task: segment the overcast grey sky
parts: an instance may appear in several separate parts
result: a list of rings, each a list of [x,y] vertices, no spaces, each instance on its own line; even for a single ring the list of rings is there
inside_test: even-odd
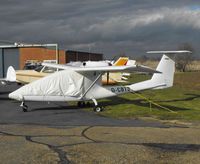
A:
[[[196,51],[196,55],[200,50],[199,46],[200,40],[200,0],[112,0],[36,0],[32,1],[22,0],[6,0],[1,1],[0,10],[0,40],[7,40],[16,42],[39,43],[58,43],[62,49],[67,49],[88,51],[104,53],[108,59],[116,55],[124,54],[129,56],[140,55],[144,55],[147,50],[174,50],[181,44],[186,42],[192,44]]]

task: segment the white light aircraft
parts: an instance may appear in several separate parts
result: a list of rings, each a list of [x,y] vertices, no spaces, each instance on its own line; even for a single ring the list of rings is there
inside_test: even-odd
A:
[[[92,100],[94,103],[94,110],[99,113],[102,109],[102,107],[98,105],[97,100],[98,99],[116,96],[122,94],[130,92],[135,92],[150,89],[162,89],[174,86],[173,85],[173,81],[175,69],[175,62],[171,58],[166,55],[163,55],[162,58],[157,67],[156,70],[154,70],[148,67],[136,65],[132,66],[111,66],[89,67],[68,67],[67,70],[65,65],[57,65],[58,68],[66,70],[60,71],[40,79],[22,87],[15,91],[9,94],[9,98],[17,100],[22,101],[21,106],[25,113],[29,107],[24,103],[27,101],[48,101],[46,102],[55,101],[78,101],[78,106],[83,106],[86,101]],[[118,71],[127,72],[125,71],[140,72],[146,72],[153,73],[152,79],[141,82],[129,85],[123,86],[102,86],[101,82],[101,78],[104,73],[109,72],[120,72]],[[188,53],[188,51],[184,51],[181,53]],[[168,51],[163,51],[164,54]],[[178,51],[173,51],[174,54]]]

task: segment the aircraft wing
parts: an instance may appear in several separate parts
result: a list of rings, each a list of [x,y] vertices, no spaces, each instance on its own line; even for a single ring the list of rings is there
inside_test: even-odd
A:
[[[43,66],[51,67],[52,68],[63,69],[63,70],[72,68],[74,66],[69,66],[62,64],[46,63],[42,63]]]
[[[140,72],[155,73],[162,73],[151,68],[144,66],[134,65],[136,66],[111,66],[95,67],[80,67],[74,68],[73,67],[74,71],[81,73],[82,72],[89,72],[93,71],[102,72],[127,72],[125,71],[132,72]]]
[[[124,72],[128,71],[133,72],[138,72],[155,73],[162,73],[160,72],[155,70],[149,67],[144,66],[140,65],[123,66],[107,66],[91,67],[86,67],[82,66],[80,67],[72,66],[68,66],[61,64],[44,63],[42,63],[42,65],[55,68],[66,70],[64,69],[71,69],[77,72],[89,72],[93,71],[106,72],[122,72],[120,71]]]

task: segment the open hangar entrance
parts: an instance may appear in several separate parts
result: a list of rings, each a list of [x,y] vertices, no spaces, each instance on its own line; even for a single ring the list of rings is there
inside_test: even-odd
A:
[[[14,68],[19,69],[20,65],[19,50],[20,49],[12,48],[4,48],[2,49],[1,47],[0,52],[0,77],[2,78],[6,76],[6,73],[9,66],[13,66]]]

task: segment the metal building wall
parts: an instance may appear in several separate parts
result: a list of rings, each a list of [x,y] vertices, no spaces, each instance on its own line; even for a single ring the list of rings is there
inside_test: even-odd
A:
[[[1,49],[0,58],[0,68],[1,72],[0,73],[0,77],[2,78],[6,76],[7,70],[9,66],[13,66],[15,70],[16,69],[19,69],[19,49],[17,48],[3,48]]]
[[[3,78],[3,49],[0,49],[0,78]]]

